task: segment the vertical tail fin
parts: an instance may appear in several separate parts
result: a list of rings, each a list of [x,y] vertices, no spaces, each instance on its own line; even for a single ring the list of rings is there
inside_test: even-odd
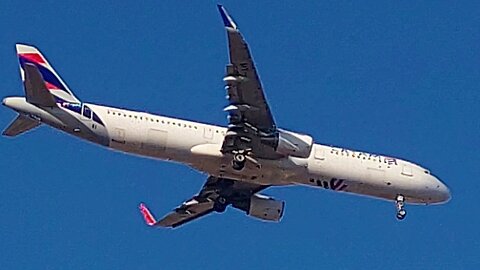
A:
[[[25,70],[26,66],[34,65],[38,70],[42,77],[45,82],[45,86],[52,94],[61,99],[69,102],[76,103],[81,103],[74,95],[68,87],[63,81],[53,68],[48,62],[38,49],[32,46],[23,44],[16,44],[16,49],[19,60],[21,77],[23,82],[25,83]]]

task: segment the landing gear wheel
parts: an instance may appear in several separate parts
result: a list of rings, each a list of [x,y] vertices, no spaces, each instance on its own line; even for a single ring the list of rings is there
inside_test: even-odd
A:
[[[225,211],[227,206],[227,202],[226,198],[220,196],[220,197],[217,198],[214,205],[214,210],[217,212],[221,213]]]
[[[235,154],[233,158],[232,164],[232,168],[236,170],[242,170],[244,168],[246,160],[246,158],[244,154]]]
[[[404,219],[406,215],[406,210],[404,209],[402,209],[398,211],[396,216],[398,220],[402,220]]]
[[[217,198],[217,202],[224,205],[224,203],[225,205],[227,201],[226,198],[225,198],[221,196]]]
[[[235,170],[239,171],[243,169],[244,168],[244,164],[240,164],[235,162],[234,160],[232,163],[232,168]]]
[[[396,216],[398,220],[402,220],[404,219],[406,215],[406,211],[404,208],[405,202],[405,198],[403,195],[399,194],[396,198],[395,200],[395,204],[397,211],[397,212]]]

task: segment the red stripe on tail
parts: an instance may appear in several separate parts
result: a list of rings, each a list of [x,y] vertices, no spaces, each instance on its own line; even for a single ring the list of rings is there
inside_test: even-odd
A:
[[[42,56],[40,54],[36,53],[21,53],[23,54],[18,54],[21,56],[28,60],[29,60],[35,63],[45,64],[46,62]]]

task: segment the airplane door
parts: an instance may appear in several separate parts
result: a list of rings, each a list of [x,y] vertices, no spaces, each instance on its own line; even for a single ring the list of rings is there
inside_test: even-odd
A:
[[[413,176],[413,172],[411,167],[407,165],[403,165],[402,172],[403,175],[408,176]]]
[[[314,151],[313,159],[309,158],[308,161],[308,168],[309,172],[313,173],[317,173],[321,172],[322,168],[324,165],[324,161],[326,157],[325,153],[325,149],[317,145],[314,145],[312,151]]]
[[[314,156],[315,160],[325,160],[325,150],[322,148],[317,146],[316,148],[315,146],[315,151]]]
[[[115,128],[111,138],[112,142],[114,142],[120,144],[125,144],[125,130],[120,128]]]
[[[214,132],[212,128],[210,127],[205,127],[204,130],[204,138],[210,140],[214,139],[213,138]]]

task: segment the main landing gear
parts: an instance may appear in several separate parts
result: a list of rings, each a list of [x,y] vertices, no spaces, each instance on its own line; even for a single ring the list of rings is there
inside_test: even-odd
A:
[[[254,165],[257,169],[261,169],[262,166],[258,160],[254,157],[252,157],[251,153],[251,149],[247,149],[243,150],[233,151],[233,154],[232,167],[234,170],[241,171],[245,166],[247,161]]]
[[[214,205],[214,211],[221,213],[225,211],[227,206],[228,206],[228,202],[226,198],[222,196],[220,196],[215,200]]]
[[[396,216],[398,220],[402,220],[404,219],[406,215],[406,211],[404,208],[405,200],[405,196],[398,194],[395,200],[395,204],[397,212]]]
[[[246,157],[245,154],[241,153],[237,153],[233,155],[232,168],[239,171],[243,169],[245,166],[246,161]]]

